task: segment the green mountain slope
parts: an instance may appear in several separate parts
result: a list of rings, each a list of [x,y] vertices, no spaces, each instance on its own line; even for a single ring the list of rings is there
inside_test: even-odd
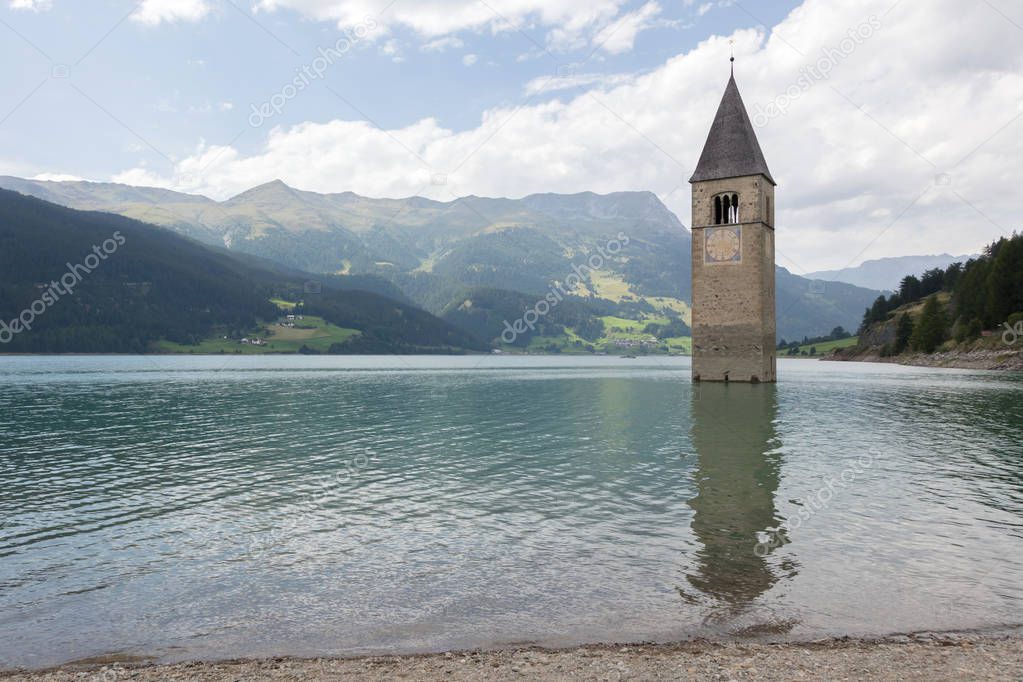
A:
[[[580,278],[571,291],[582,296],[597,295],[600,281],[620,280],[624,299],[684,309],[690,300],[691,236],[675,215],[651,192],[624,192],[602,195],[586,192],[572,195],[538,194],[515,200],[469,196],[445,203],[417,197],[405,199],[371,199],[351,193],[323,194],[298,190],[278,181],[261,185],[221,203],[199,196],[105,183],[31,181],[0,177],[0,185],[74,207],[104,210],[151,221],[203,241],[272,260],[292,268],[319,273],[372,276],[388,280],[417,305],[438,316],[468,290],[481,287],[541,296],[553,285]],[[862,311],[880,292],[847,285],[820,285],[778,269],[779,337],[821,336],[836,326],[855,327]],[[616,254],[605,253],[608,244],[622,243]],[[597,259],[599,275],[589,271],[590,259]]]
[[[658,310],[649,305],[632,302],[619,302],[593,297],[562,296],[559,291],[549,291],[543,298],[497,289],[477,288],[458,295],[442,314],[444,318],[505,350],[537,352],[619,352],[625,349],[648,353],[689,352],[691,331],[682,313],[667,308]]]
[[[317,277],[207,247],[175,233],[120,216],[73,210],[0,189],[0,352],[147,352],[159,341],[193,345],[216,334],[244,333],[277,320],[283,312],[271,299],[304,300],[303,311],[341,329],[354,330],[334,352],[415,352],[454,349],[485,349],[485,345],[469,334],[411,305],[352,287],[381,285],[375,278]]]

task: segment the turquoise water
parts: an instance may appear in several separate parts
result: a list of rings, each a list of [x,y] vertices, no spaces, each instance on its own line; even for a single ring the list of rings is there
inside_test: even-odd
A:
[[[996,627],[1023,623],[1023,375],[783,359],[778,386],[690,385],[686,358],[528,357],[287,357],[0,357],[0,667],[50,665],[109,653],[168,660],[280,654],[314,655],[430,650],[527,642],[550,644],[721,636],[784,638]]]

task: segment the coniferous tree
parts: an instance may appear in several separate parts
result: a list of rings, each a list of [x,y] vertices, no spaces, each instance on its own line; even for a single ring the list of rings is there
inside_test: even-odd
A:
[[[964,269],[964,264],[961,262],[957,262],[948,266],[945,272],[943,284],[943,289],[950,291],[954,289]]]
[[[893,350],[895,354],[900,354],[906,350],[909,345],[913,332],[914,326],[911,317],[908,313],[903,313],[899,318],[896,331],[896,337]]]
[[[924,272],[920,281],[920,288],[919,297],[923,297],[942,290],[944,286],[944,281],[945,271],[939,268],[934,268]]]
[[[908,302],[918,300],[921,296],[921,282],[917,277],[910,275],[903,278],[900,284],[899,294],[901,299]]]
[[[1013,313],[1023,309],[1023,238],[1015,236],[1010,240],[1002,240],[992,261],[987,281],[987,308],[988,318],[993,325],[1001,324]]]
[[[944,311],[936,296],[928,298],[910,339],[910,344],[913,350],[926,353],[933,353],[944,341],[947,337],[947,323]]]

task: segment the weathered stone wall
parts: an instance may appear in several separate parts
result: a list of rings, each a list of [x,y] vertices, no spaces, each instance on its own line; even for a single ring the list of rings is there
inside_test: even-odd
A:
[[[774,187],[760,175],[702,182],[693,184],[693,325],[693,377],[702,381],[774,381],[776,376],[775,362],[775,256],[773,224]],[[707,263],[705,253],[705,229],[714,226],[714,196],[725,192],[739,195],[740,259],[736,262]]]

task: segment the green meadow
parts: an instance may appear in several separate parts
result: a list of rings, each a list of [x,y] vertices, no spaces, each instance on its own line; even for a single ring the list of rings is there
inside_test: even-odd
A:
[[[360,334],[358,330],[343,328],[327,322],[320,317],[304,315],[304,319],[295,321],[295,327],[285,327],[275,322],[267,325],[246,338],[263,340],[264,345],[242,344],[239,339],[224,338],[220,335],[201,341],[198,345],[179,344],[167,341],[160,341],[153,347],[156,352],[181,354],[280,354],[297,353],[304,347],[317,352],[327,352],[333,344],[341,344]],[[290,307],[282,305],[283,301],[273,301],[285,309],[294,309],[294,303]]]

